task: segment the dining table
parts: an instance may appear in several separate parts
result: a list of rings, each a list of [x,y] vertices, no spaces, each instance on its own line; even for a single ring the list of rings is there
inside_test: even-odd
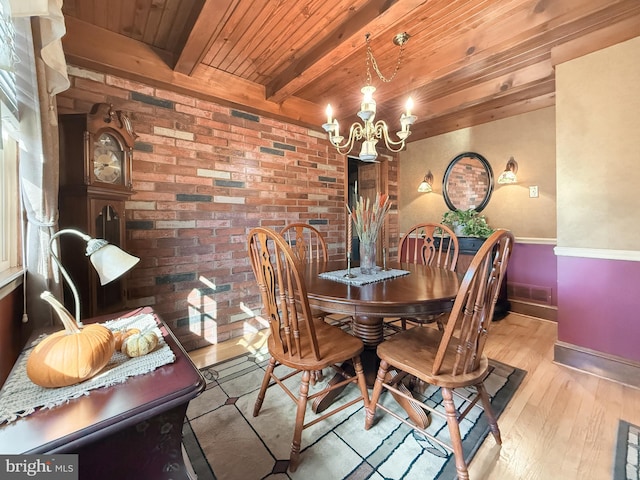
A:
[[[340,314],[352,317],[351,328],[352,333],[363,341],[365,348],[361,356],[361,360],[369,388],[374,383],[379,361],[376,354],[376,348],[384,339],[384,326],[385,318],[419,316],[449,312],[462,282],[462,276],[454,271],[437,267],[408,263],[386,262],[386,270],[378,266],[375,274],[365,276],[361,274],[358,267],[348,268],[347,260],[342,261],[331,261],[305,265],[304,276],[309,303],[312,309],[332,314]],[[340,392],[335,392],[313,405],[317,412],[324,410]],[[348,278],[349,273],[355,277]]]

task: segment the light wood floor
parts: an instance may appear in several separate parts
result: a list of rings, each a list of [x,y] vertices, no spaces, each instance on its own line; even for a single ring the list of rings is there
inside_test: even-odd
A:
[[[526,370],[527,374],[522,384],[499,419],[503,442],[499,448],[490,434],[470,464],[471,479],[496,480],[541,480],[558,479],[603,480],[612,478],[614,452],[619,418],[640,426],[640,390],[628,387],[553,363],[553,346],[557,336],[557,323],[510,313],[505,319],[493,323],[486,350],[489,357]],[[238,355],[264,344],[265,332],[259,332],[254,335],[228,341],[222,344],[190,352],[192,358],[199,368]]]

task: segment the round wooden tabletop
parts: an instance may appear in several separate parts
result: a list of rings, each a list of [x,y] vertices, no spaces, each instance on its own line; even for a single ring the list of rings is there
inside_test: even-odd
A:
[[[354,333],[370,346],[376,345],[382,341],[382,328],[384,317],[414,317],[450,311],[461,283],[461,277],[455,272],[439,268],[422,265],[390,263],[389,268],[409,271],[409,274],[359,286],[320,277],[320,273],[347,269],[345,261],[307,264],[305,268],[305,281],[310,305],[324,312],[351,315],[354,319]],[[355,267],[354,273],[359,273]]]

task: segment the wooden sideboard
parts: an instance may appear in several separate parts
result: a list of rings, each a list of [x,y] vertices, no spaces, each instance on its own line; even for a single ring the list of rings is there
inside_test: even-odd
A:
[[[473,237],[458,237],[459,245],[459,253],[458,262],[456,266],[456,271],[464,276],[475,255],[484,242],[484,239]],[[510,307],[507,295],[507,272],[505,272],[504,278],[494,310],[493,320],[499,320],[503,318],[508,314]]]
[[[147,374],[131,377],[123,383],[108,387],[91,390],[90,394],[48,410],[40,410],[14,422],[0,425],[0,453],[5,454],[38,454],[71,453],[78,454],[80,478],[96,480],[185,479],[191,478],[183,457],[182,442],[182,428],[189,402],[205,389],[205,380],[179,342],[164,322],[148,307],[123,314],[104,316],[84,320],[84,324],[144,313],[153,314],[166,342],[175,354],[175,362],[162,366]]]

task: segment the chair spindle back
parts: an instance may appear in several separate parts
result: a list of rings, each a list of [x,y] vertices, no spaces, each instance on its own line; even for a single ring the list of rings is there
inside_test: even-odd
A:
[[[266,228],[259,227],[251,230],[248,237],[248,249],[252,267],[262,298],[264,316],[268,321],[271,334],[281,352],[288,353],[289,357],[299,359],[311,357],[317,360],[321,358],[305,284],[301,274],[302,266],[284,238],[276,232]]]
[[[313,263],[319,263],[328,260],[328,251],[325,240],[317,229],[310,225],[303,223],[293,223],[282,229],[280,233],[285,239],[293,251],[296,256],[302,264]]]
[[[455,375],[463,375],[478,368],[492,320],[494,309],[512,250],[514,238],[510,231],[499,228],[484,243],[475,255],[464,277],[443,334],[432,370],[433,375],[444,373]],[[451,338],[458,338],[459,342],[454,346]],[[444,372],[445,365],[453,370]]]
[[[448,269],[452,271],[455,270],[459,254],[458,239],[454,232],[448,227],[444,225],[435,223],[423,223],[415,225],[402,237],[399,247],[399,258],[402,263],[424,264]]]

